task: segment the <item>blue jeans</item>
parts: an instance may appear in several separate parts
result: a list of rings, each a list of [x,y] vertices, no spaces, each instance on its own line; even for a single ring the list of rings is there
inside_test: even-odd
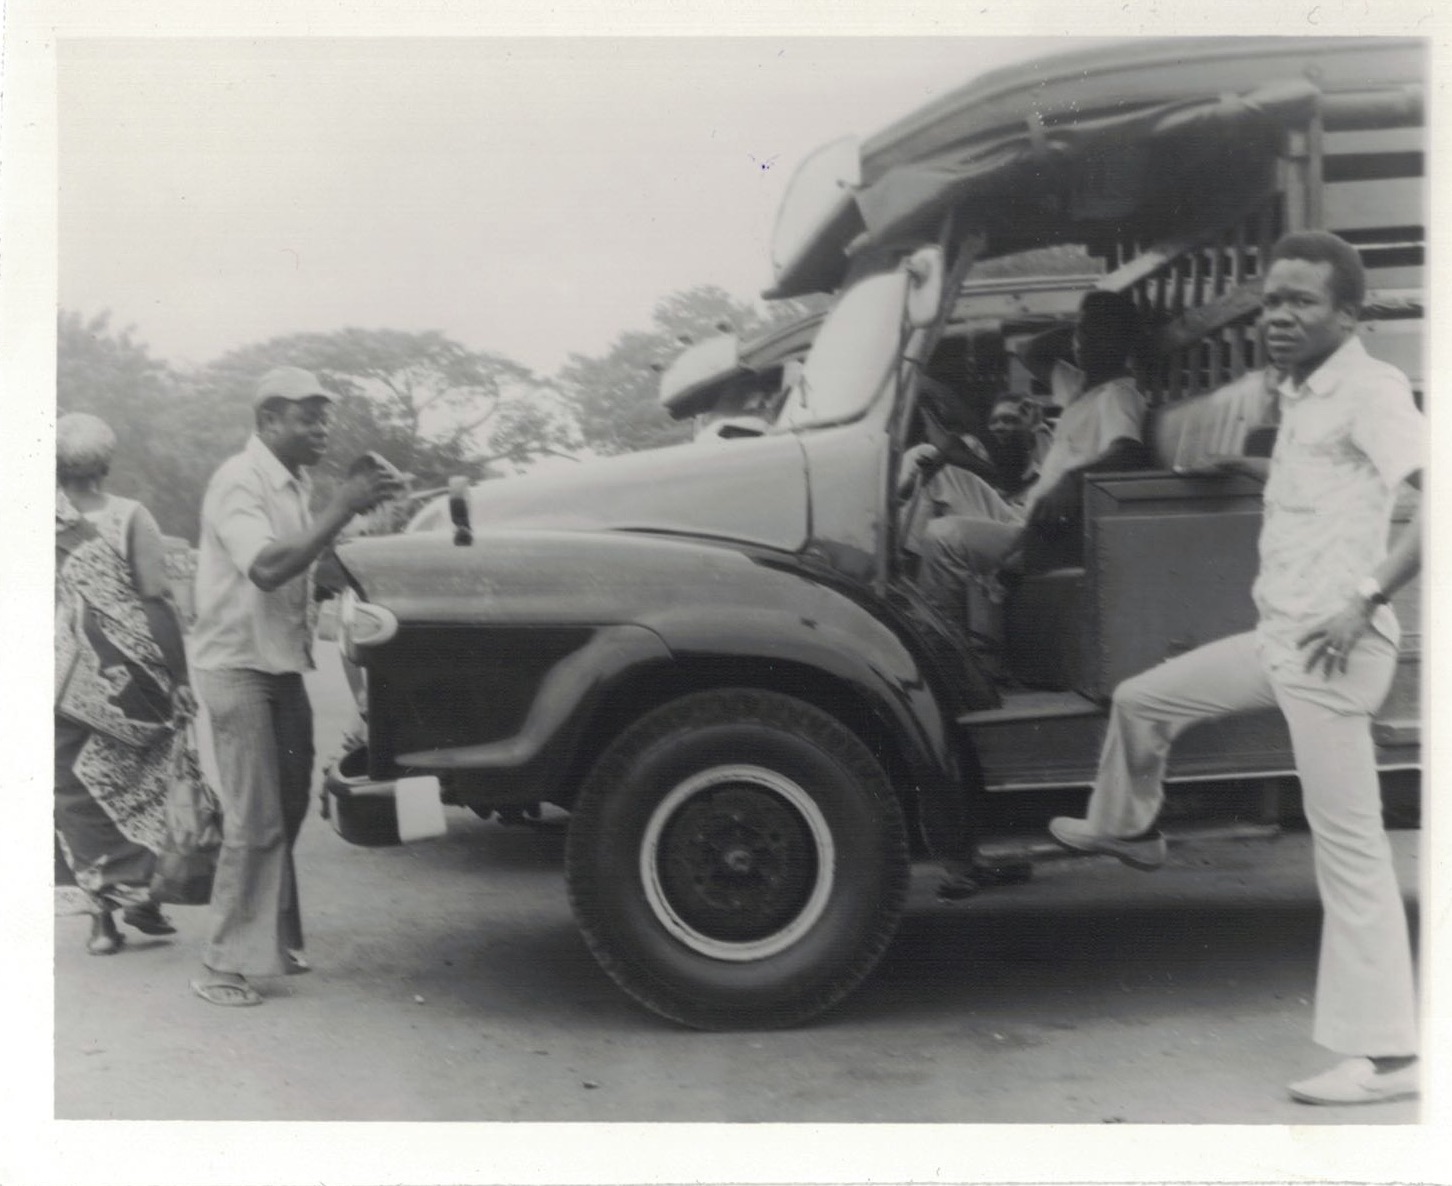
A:
[[[212,895],[210,936],[201,961],[211,970],[253,975],[281,974],[286,970],[285,951],[302,949],[303,937],[292,851],[308,807],[314,762],[312,711],[300,673],[271,674],[247,669],[196,671],[193,679],[210,718],[224,817],[224,839]]]

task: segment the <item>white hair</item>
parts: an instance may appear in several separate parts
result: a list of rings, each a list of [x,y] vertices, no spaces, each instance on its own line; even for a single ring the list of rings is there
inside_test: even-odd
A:
[[[108,472],[117,442],[115,433],[107,423],[98,417],[85,413],[69,413],[58,418],[56,429],[57,478],[61,481],[78,481],[104,477]]]

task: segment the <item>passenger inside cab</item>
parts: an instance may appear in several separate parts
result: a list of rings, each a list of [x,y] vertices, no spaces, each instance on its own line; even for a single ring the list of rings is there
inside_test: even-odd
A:
[[[1008,497],[972,466],[957,467],[954,513],[910,515],[904,537],[906,549],[921,558],[918,583],[926,602],[968,641],[986,672],[1004,679],[1002,610],[1004,570],[1019,571],[1028,551],[1082,535],[1082,478],[1089,473],[1142,468],[1146,402],[1133,377],[1130,360],[1138,344],[1140,327],[1136,308],[1125,294],[1095,290],[1082,300],[1073,336],[1074,365],[1060,363],[1053,368],[1054,397],[1062,409],[1034,481],[1016,497]]]
[[[1003,392],[993,397],[983,434],[949,432],[936,412],[924,416],[926,439],[905,452],[900,468],[899,497],[904,504],[902,536],[910,556],[921,542],[928,522],[937,518],[974,514],[980,503],[973,486],[975,479],[987,482],[1007,503],[1019,505],[1037,479],[1052,442],[1053,432],[1044,415],[1042,403],[1032,397]]]

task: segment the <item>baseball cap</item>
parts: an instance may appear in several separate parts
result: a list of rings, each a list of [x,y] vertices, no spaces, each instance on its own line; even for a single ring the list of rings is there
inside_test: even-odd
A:
[[[300,401],[311,398],[321,397],[331,402],[335,400],[335,396],[323,388],[314,374],[302,368],[291,366],[280,366],[267,371],[258,382],[254,399],[254,408],[269,400],[281,399],[291,401]]]

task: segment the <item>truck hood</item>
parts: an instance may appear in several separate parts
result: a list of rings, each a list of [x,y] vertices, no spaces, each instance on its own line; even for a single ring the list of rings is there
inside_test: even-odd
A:
[[[367,600],[391,610],[402,622],[468,626],[475,628],[542,624],[563,627],[646,621],[653,615],[685,614],[714,621],[748,603],[763,610],[763,588],[775,589],[765,606],[787,605],[801,615],[800,589],[817,586],[804,581],[792,559],[771,551],[710,541],[625,532],[541,530],[504,528],[478,534],[469,546],[455,546],[447,534],[428,532],[358,539],[339,546],[338,559]]]
[[[624,530],[725,539],[794,552],[805,546],[810,528],[805,456],[795,435],[782,434],[745,439],[714,447],[689,444],[590,461],[544,473],[484,481],[470,489],[470,517],[476,533],[496,527],[536,530]],[[447,500],[440,498],[420,511],[408,528],[410,532],[451,530]]]

